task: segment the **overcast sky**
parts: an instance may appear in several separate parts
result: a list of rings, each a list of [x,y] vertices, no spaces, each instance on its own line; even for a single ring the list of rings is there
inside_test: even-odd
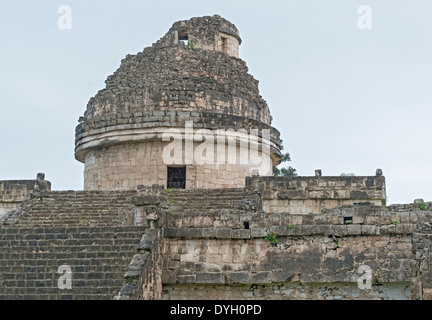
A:
[[[83,115],[89,99],[106,86],[104,80],[115,71],[126,54],[136,54],[162,37],[174,22],[200,16],[219,14],[236,25],[243,40],[240,50],[240,58],[246,61],[251,74],[259,81],[261,94],[268,103],[274,119],[273,125],[280,131],[286,150],[291,153],[293,166],[304,176],[314,175],[314,169],[322,169],[325,176],[351,172],[357,175],[374,175],[377,168],[381,168],[386,178],[389,203],[410,203],[419,197],[432,202],[432,0],[315,0],[253,1],[249,0],[187,1],[94,0],[90,1],[54,0],[28,1],[16,0],[0,2],[0,108],[2,120],[0,127],[0,180],[35,179],[37,171],[46,173],[46,179],[51,181],[53,190],[79,190],[83,188],[83,165],[74,159],[74,132],[79,116]],[[72,11],[72,30],[60,30],[58,7],[68,5]],[[372,29],[360,30],[358,8],[363,5],[371,7]]]

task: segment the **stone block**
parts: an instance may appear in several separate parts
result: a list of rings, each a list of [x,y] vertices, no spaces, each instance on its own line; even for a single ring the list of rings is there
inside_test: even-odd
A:
[[[249,273],[245,272],[234,272],[232,273],[228,273],[227,276],[227,282],[233,284],[246,284],[250,283],[250,277]]]
[[[178,283],[183,284],[191,284],[196,282],[196,277],[193,275],[180,275],[182,276],[178,276],[177,279]]]
[[[367,216],[363,219],[365,219],[365,224],[368,225],[379,225],[381,220],[380,221],[380,216]]]
[[[243,229],[239,229],[237,230],[232,230],[231,235],[232,235],[232,239],[250,239],[251,237],[251,230]]]
[[[392,213],[383,211],[380,214],[380,220],[379,224],[386,225],[391,224],[392,222]]]
[[[181,228],[177,229],[176,237],[187,238],[197,238],[202,237],[202,229],[200,228]]]
[[[131,202],[136,206],[157,205],[159,205],[160,201],[159,197],[155,196],[134,196],[131,198]]]
[[[357,216],[353,216],[353,224],[363,224],[364,222],[364,218],[362,217]]]
[[[202,237],[207,238],[212,238],[216,237],[216,230],[218,229],[210,228],[203,228],[202,231]]]
[[[378,226],[370,225],[362,225],[361,227],[361,231],[362,235],[379,235],[380,233],[380,228]]]
[[[346,229],[347,235],[361,235],[361,225],[346,225]]]
[[[396,226],[394,225],[384,225],[380,227],[380,233],[384,235],[385,234],[392,234],[396,233]]]
[[[411,234],[415,232],[416,230],[416,225],[414,224],[397,224],[395,229],[397,234]]]
[[[256,284],[265,283],[271,283],[272,279],[272,273],[270,272],[260,272],[258,273],[252,274],[250,282]]]
[[[292,224],[295,225],[302,225],[303,223],[303,216],[299,215],[293,215],[292,218]]]
[[[271,200],[275,199],[276,196],[274,191],[270,190],[264,190],[262,196],[264,201],[265,200]]]
[[[300,190],[287,190],[289,191],[284,190],[286,191],[281,191],[277,192],[277,198],[281,200],[296,199],[307,199],[308,197],[308,195],[306,191]]]
[[[316,225],[314,229],[314,234],[317,235],[324,235],[326,236],[332,234],[332,226],[330,225]]]
[[[175,271],[169,270],[163,270],[162,275],[162,283],[165,284],[175,284],[176,282],[176,276]]]
[[[411,223],[410,219],[410,215],[409,212],[402,212],[398,213],[399,218],[400,222],[400,223],[404,224],[409,223],[407,224]]]
[[[261,238],[266,237],[267,233],[266,229],[265,228],[261,228],[257,227],[259,228],[253,228],[249,231],[251,231],[251,237],[254,238]]]
[[[215,229],[216,234],[216,238],[221,239],[231,239],[232,237],[232,229],[220,228],[219,229]]]
[[[196,283],[207,284],[224,284],[225,282],[225,278],[223,274],[219,273],[197,273],[196,276]]]

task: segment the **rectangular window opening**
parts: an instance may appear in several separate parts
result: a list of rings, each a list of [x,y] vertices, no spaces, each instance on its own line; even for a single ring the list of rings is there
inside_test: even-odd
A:
[[[351,217],[344,217],[344,224],[347,225],[352,224],[353,222],[353,218]]]
[[[178,35],[180,43],[181,42],[182,42],[187,45],[188,43],[189,38],[187,33],[183,31],[180,31]]]
[[[167,178],[167,188],[170,189],[186,189],[186,166],[182,166],[184,167],[168,167]]]

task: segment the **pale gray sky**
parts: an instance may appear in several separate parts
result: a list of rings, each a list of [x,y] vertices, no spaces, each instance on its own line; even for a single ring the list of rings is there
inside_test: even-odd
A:
[[[274,118],[274,126],[280,130],[286,150],[292,154],[292,164],[301,175],[313,175],[315,169],[322,169],[324,175],[339,175],[343,173],[354,173],[358,175],[374,175],[377,168],[382,168],[387,180],[387,192],[390,203],[408,203],[419,197],[432,202],[432,36],[432,2],[428,0],[317,0],[261,1],[241,0],[197,1],[79,0],[22,1],[18,0],[0,3],[0,109],[2,119],[0,129],[0,180],[36,178],[36,172],[44,172],[55,190],[78,190],[83,188],[83,165],[74,159],[74,131],[79,116],[84,113],[88,100],[104,87],[104,80],[116,70],[126,54],[136,54],[162,37],[175,21],[218,13],[238,26],[243,41],[239,55],[247,64],[252,75],[260,81],[261,94],[268,103]],[[72,30],[61,30],[57,27],[58,7],[66,4],[72,8]],[[356,10],[362,5],[368,5],[372,10],[372,30],[360,30],[356,24],[360,16]]]

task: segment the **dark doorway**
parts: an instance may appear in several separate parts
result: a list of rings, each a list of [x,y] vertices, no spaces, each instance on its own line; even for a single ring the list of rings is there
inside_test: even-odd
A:
[[[185,189],[186,187],[186,167],[168,167],[168,171],[167,186],[168,189]]]

